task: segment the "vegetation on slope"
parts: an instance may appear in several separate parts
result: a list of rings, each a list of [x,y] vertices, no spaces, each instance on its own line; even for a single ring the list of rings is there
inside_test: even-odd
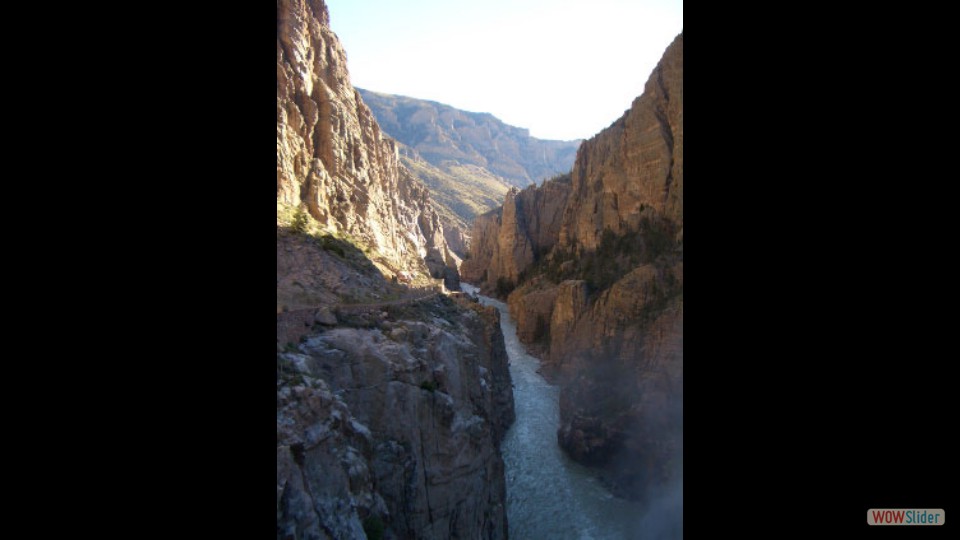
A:
[[[440,215],[464,232],[469,231],[469,225],[475,217],[499,206],[510,187],[499,178],[481,167],[453,162],[446,162],[437,167],[418,157],[403,155],[402,161],[430,190],[432,199]]]

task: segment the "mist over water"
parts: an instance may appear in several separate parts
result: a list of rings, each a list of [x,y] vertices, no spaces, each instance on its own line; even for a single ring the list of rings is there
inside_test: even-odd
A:
[[[559,387],[549,384],[536,372],[540,364],[539,360],[527,354],[517,337],[515,325],[504,303],[480,295],[482,305],[495,306],[501,312],[501,326],[510,363],[510,371],[514,386],[516,421],[507,433],[502,448],[506,468],[507,506],[510,538],[519,540],[555,538],[588,540],[635,539],[653,540],[657,538],[682,536],[682,529],[664,527],[656,515],[649,515],[644,505],[615,497],[599,483],[592,472],[568,458],[558,446],[556,434],[559,423]],[[463,291],[477,295],[477,287],[462,283]],[[659,514],[655,503],[648,508]],[[682,486],[678,495],[682,502]]]

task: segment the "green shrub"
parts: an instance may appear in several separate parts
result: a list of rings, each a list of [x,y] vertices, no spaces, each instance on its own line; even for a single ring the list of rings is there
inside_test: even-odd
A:
[[[346,258],[346,253],[343,244],[346,243],[328,234],[320,237],[320,244],[323,249],[332,253],[336,254],[341,258]]]
[[[309,218],[307,213],[302,207],[298,207],[294,215],[291,225],[291,229],[299,233],[306,233],[309,222]]]
[[[642,218],[640,228],[644,246],[644,254],[647,261],[652,261],[661,255],[666,254],[675,247],[672,238],[672,228],[666,223],[652,221],[646,218]]]
[[[368,540],[382,540],[385,528],[382,520],[377,514],[373,514],[366,518],[363,523],[363,528]]]

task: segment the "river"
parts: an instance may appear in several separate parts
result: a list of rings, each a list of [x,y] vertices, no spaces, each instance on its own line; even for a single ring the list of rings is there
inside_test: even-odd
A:
[[[515,325],[504,302],[480,295],[481,304],[495,307],[501,312],[501,326],[510,363],[510,371],[514,386],[516,421],[506,434],[502,449],[506,469],[507,505],[510,538],[515,540],[538,539],[610,540],[638,538],[638,528],[643,512],[640,504],[614,497],[589,470],[568,458],[558,446],[556,434],[559,423],[559,387],[548,383],[537,371],[541,361],[527,353],[517,337]],[[478,295],[477,287],[462,283],[463,291]]]

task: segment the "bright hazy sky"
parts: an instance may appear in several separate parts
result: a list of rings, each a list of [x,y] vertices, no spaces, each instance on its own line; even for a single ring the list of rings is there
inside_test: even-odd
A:
[[[509,124],[530,129],[532,136],[547,139],[589,138],[619,118],[643,90],[643,86],[667,46],[682,30],[683,0],[470,0],[327,0],[332,28],[346,48],[352,84],[361,88],[441,102],[463,110],[490,113]]]

